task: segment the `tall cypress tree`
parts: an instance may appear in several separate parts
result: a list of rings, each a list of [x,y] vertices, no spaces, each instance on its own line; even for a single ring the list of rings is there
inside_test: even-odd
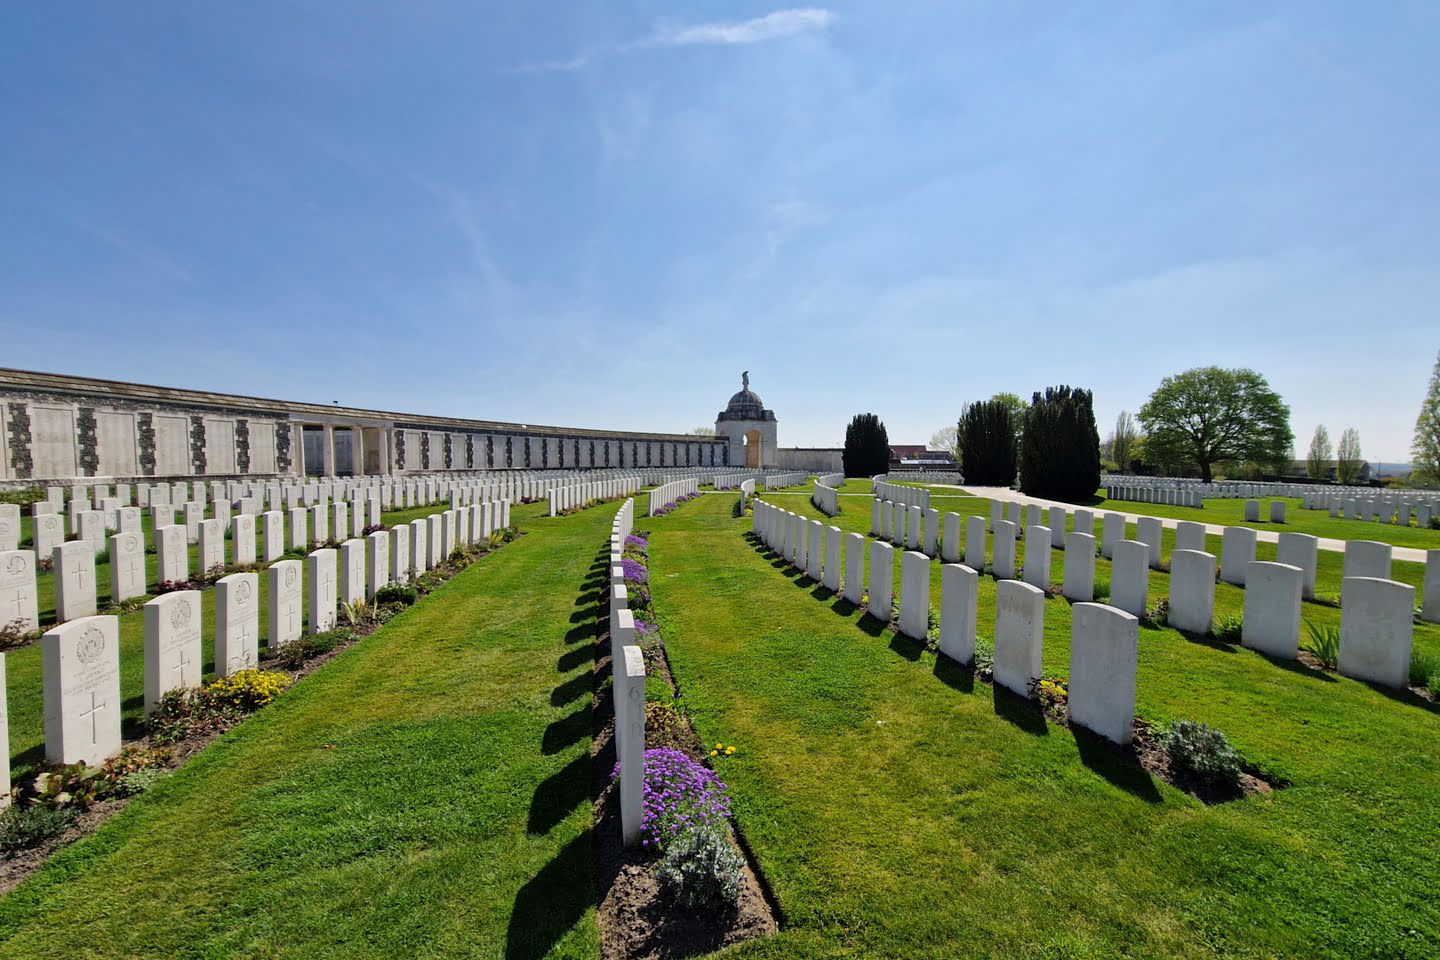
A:
[[[1091,391],[1059,385],[1036,393],[1026,414],[1020,458],[1021,490],[1030,495],[1073,501],[1093,497],[1099,485],[1100,467],[1099,438],[1093,411],[1093,399]]]
[[[846,477],[870,477],[888,472],[890,459],[890,447],[887,430],[882,421],[873,412],[855,415],[847,427],[843,457],[843,469]]]
[[[960,452],[963,475],[966,482],[979,485],[1008,486],[1014,482],[1017,462],[1015,430],[1012,406],[1002,400],[992,399],[971,404],[964,408],[958,424]]]

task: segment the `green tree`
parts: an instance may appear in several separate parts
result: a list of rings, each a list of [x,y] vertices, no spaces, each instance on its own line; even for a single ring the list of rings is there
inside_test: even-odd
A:
[[[1359,477],[1364,462],[1358,430],[1348,427],[1342,434],[1337,450],[1337,481],[1343,485],[1352,485]]]
[[[1425,398],[1416,422],[1412,446],[1412,463],[1418,479],[1433,483],[1440,480],[1440,353],[1437,353],[1436,361]]]
[[[1175,471],[1196,468],[1205,482],[1212,480],[1214,465],[1227,460],[1272,465],[1287,460],[1294,440],[1289,424],[1289,409],[1261,375],[1251,370],[1204,367],[1165,377],[1138,414],[1147,432],[1146,451],[1150,463]]]
[[[1024,399],[1017,394],[1009,392],[998,392],[991,397],[991,402],[1001,403],[1009,408],[1012,422],[1015,433],[1015,441],[1017,452],[1023,438],[1024,420],[1028,405]]]
[[[870,477],[888,472],[890,458],[890,445],[886,428],[882,421],[873,412],[855,415],[847,428],[842,458],[844,474],[848,477]]]
[[[962,471],[965,480],[972,484],[1010,486],[1015,480],[1017,464],[1016,428],[1013,422],[1013,407],[1002,400],[992,399],[968,405],[963,409],[958,426]]]
[[[1091,391],[1060,385],[1035,393],[1026,413],[1019,459],[1021,490],[1028,495],[1067,500],[1077,500],[1094,496],[1100,481],[1100,462],[1099,439],[1093,411],[1093,399]]]
[[[1120,472],[1125,472],[1131,469],[1135,445],[1139,434],[1132,415],[1123,409],[1117,417],[1110,444],[1110,455]]]
[[[1308,477],[1313,480],[1320,480],[1325,478],[1329,467],[1329,461],[1333,459],[1333,452],[1327,429],[1323,424],[1316,427],[1308,452],[1306,465]]]

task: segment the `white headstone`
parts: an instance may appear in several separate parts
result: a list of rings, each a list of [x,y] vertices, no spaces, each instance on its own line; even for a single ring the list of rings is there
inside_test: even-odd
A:
[[[837,526],[827,526],[824,531],[824,556],[823,585],[834,593],[838,593],[841,588],[841,565],[840,561],[841,553],[842,531]]]
[[[1063,593],[1066,598],[1073,601],[1088,602],[1094,600],[1095,560],[1096,539],[1089,534],[1072,531],[1066,535],[1063,583]]]
[[[1167,624],[1174,629],[1197,635],[1209,635],[1213,621],[1216,560],[1213,555],[1202,551],[1186,550],[1174,550],[1171,555],[1170,592]]]
[[[412,572],[410,549],[412,530],[410,524],[400,524],[390,530],[390,580],[396,583],[409,583]]]
[[[939,652],[962,664],[970,664],[974,660],[978,606],[978,573],[967,565],[946,563],[941,570],[941,612]]]
[[[1034,685],[1042,675],[1044,608],[1044,593],[1033,585],[1013,580],[1001,580],[997,585],[994,649],[994,682],[1024,697],[1032,696]]]
[[[928,624],[930,591],[929,558],[917,551],[907,551],[901,557],[901,587],[899,628],[901,633],[918,640],[925,641],[928,635]]]
[[[1392,549],[1390,544],[1372,541],[1352,540],[1346,542],[1343,563],[1343,578],[1370,578],[1386,580],[1390,579]]]
[[[219,518],[202,521],[199,528],[199,554],[198,569],[201,576],[210,576],[225,567],[225,547],[224,524]]]
[[[33,531],[35,548],[37,556],[46,557],[52,556],[54,549],[64,541],[65,533],[65,521],[63,515],[56,513],[39,514],[34,517]]]
[[[998,579],[1011,579],[1015,578],[1016,562],[1016,539],[1017,527],[1014,522],[1006,520],[996,524],[992,549],[992,575]]]
[[[309,585],[308,596],[308,633],[315,634],[329,631],[335,627],[338,598],[337,571],[337,551],[333,548],[323,548],[312,552],[305,558],[306,578]]]
[[[53,558],[56,619],[60,622],[95,616],[97,610],[95,563],[95,553],[88,541],[76,540],[64,542],[54,550]]]
[[[424,518],[419,518],[411,521],[410,551],[413,575],[418,576],[429,569],[428,528],[428,521]]]
[[[1278,563],[1255,561],[1248,566],[1244,596],[1244,617],[1242,629],[1242,645],[1268,655],[1288,659],[1297,658],[1302,597],[1303,572],[1299,567]]]
[[[39,629],[35,554],[30,551],[11,550],[0,552],[0,630],[10,630],[22,635],[32,633]]]
[[[1220,567],[1220,580],[1239,586],[1244,586],[1248,565],[1255,560],[1256,550],[1256,534],[1253,529],[1240,527],[1226,526],[1223,531]]]
[[[858,533],[850,533],[845,535],[844,579],[845,583],[844,598],[853,604],[859,605],[864,595],[864,554],[866,537]]]
[[[1314,599],[1317,567],[1318,563],[1318,537],[1306,534],[1287,532],[1279,534],[1277,549],[1277,562],[1297,567],[1302,570],[1302,596],[1306,599]]]
[[[1422,592],[1421,620],[1432,623],[1440,623],[1440,549],[1427,550]]]
[[[964,558],[965,564],[979,573],[983,573],[986,568],[986,521],[984,517],[978,516],[968,516],[966,520],[966,536]]]
[[[1102,555],[1108,559],[1112,557],[1112,547],[1115,542],[1125,539],[1126,531],[1126,521],[1123,514],[1108,512],[1103,515],[1101,547]]]
[[[1204,552],[1206,548],[1206,532],[1204,524],[1192,521],[1181,521],[1176,525],[1175,550],[1186,550]]]
[[[1407,584],[1376,578],[1346,578],[1342,582],[1341,630],[1338,669],[1344,675],[1402,689],[1407,685],[1412,652],[1414,588]]]
[[[1111,576],[1110,605],[1138,617],[1145,616],[1148,599],[1148,568],[1149,546],[1138,541],[1118,540],[1112,546],[1113,557]]]
[[[96,767],[121,750],[119,662],[119,624],[116,616],[90,616],[61,624],[46,632],[41,638],[44,684],[45,760],[65,764],[83,762]]]
[[[1068,705],[1070,721],[1120,745],[1131,743],[1134,726],[1138,656],[1138,617],[1108,605],[1082,602],[1073,605]]]
[[[268,606],[268,646],[273,651],[301,637],[304,619],[303,600],[303,564],[299,559],[278,561],[267,568]]]
[[[139,532],[119,532],[110,537],[109,548],[111,602],[116,603],[134,597],[142,596],[147,592],[145,552],[143,537]]]
[[[870,543],[868,604],[867,613],[883,623],[888,623],[892,615],[894,574],[893,548],[890,544],[877,540]]]
[[[1140,517],[1136,522],[1137,532],[1136,540],[1146,544],[1148,548],[1148,565],[1153,569],[1159,569],[1161,561],[1163,526],[1161,519],[1157,517]]]
[[[373,598],[376,592],[390,582],[390,531],[380,530],[368,534],[366,593],[367,598]]]
[[[1049,528],[1038,524],[1027,528],[1025,542],[1025,557],[1023,567],[1023,581],[1039,587],[1043,591],[1049,588],[1051,573],[1051,532]]]
[[[254,669],[258,664],[259,614],[259,575],[253,571],[227,575],[216,582],[216,602],[214,659],[215,671],[218,676],[228,676],[243,670]]]
[[[339,569],[340,573],[338,598],[340,602],[353,604],[366,598],[365,540],[351,538],[343,542],[339,549]]]
[[[144,704],[147,713],[154,712],[164,694],[172,690],[200,686],[203,670],[203,657],[201,649],[201,629],[202,617],[201,594],[197,589],[170,592],[148,602],[144,608]]]

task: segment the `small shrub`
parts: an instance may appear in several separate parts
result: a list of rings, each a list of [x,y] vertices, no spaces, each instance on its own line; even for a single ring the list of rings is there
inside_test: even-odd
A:
[[[47,491],[38,485],[24,488],[0,490],[0,503],[18,505],[23,508],[28,507],[37,502],[47,499],[48,495]]]
[[[211,696],[245,712],[252,712],[270,703],[291,684],[290,678],[283,673],[256,669],[246,669],[213,681],[206,689]]]
[[[1241,641],[1243,629],[1243,616],[1235,614],[1230,614],[1216,618],[1212,624],[1211,635],[1223,643],[1236,644]]]
[[[1239,756],[1221,731],[1205,723],[1191,720],[1180,720],[1170,726],[1164,735],[1164,746],[1172,764],[1206,782],[1232,785],[1238,783],[1241,770]]]
[[[1330,625],[1317,625],[1307,621],[1305,624],[1307,637],[1300,642],[1300,648],[1308,652],[1327,669],[1337,669],[1340,633],[1338,627]]]
[[[61,808],[38,805],[24,806],[13,806],[0,813],[0,852],[10,856],[21,850],[30,848],[62,833],[74,823],[79,813],[73,808]]]
[[[44,807],[57,808],[74,807],[87,808],[101,797],[104,767],[91,767],[82,762],[56,766],[37,775],[32,787],[33,803]]]
[[[668,847],[655,875],[662,888],[680,904],[691,909],[710,907],[733,908],[738,900],[744,866],[743,860],[730,843],[725,828],[717,824],[685,830]]]
[[[151,741],[160,745],[171,744],[190,737],[225,730],[240,718],[240,711],[230,704],[209,694],[202,688],[172,690],[164,695],[147,721]]]
[[[994,662],[994,644],[992,639],[983,635],[977,635],[975,649],[974,666],[977,672],[993,672]]]
[[[1110,582],[1108,578],[1103,578],[1097,577],[1094,583],[1093,592],[1096,602],[1107,600],[1110,596]]]
[[[1157,626],[1166,624],[1168,620],[1169,606],[1169,597],[1162,597],[1148,608],[1142,620],[1148,625]]]
[[[357,627],[365,623],[375,620],[375,605],[361,597],[351,602],[341,602],[340,606],[341,612],[350,627]]]
[[[1416,651],[1412,655],[1409,671],[1410,682],[1416,686],[1427,687],[1435,686],[1434,680],[1440,676],[1440,655]]]
[[[113,789],[114,794],[119,797],[127,797],[140,794],[155,784],[164,773],[155,767],[135,771],[121,775],[115,782]]]
[[[377,604],[387,604],[398,603],[408,606],[414,604],[418,598],[418,593],[415,587],[407,584],[392,583],[382,587],[376,591],[374,599]]]
[[[305,635],[282,646],[276,652],[276,660],[282,665],[290,669],[298,669],[310,660],[330,652],[343,641],[349,640],[352,636],[349,630],[343,628],[315,634]]]

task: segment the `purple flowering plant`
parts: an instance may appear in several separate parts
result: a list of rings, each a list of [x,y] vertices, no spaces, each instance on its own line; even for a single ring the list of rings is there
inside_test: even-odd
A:
[[[731,813],[728,789],[711,770],[678,750],[657,748],[644,751],[643,812],[641,830],[643,847],[655,851],[663,851],[671,841],[690,830],[723,824]],[[620,768],[617,762],[612,775],[612,783],[619,778]]]
[[[637,617],[633,619],[636,632],[641,638],[648,637],[658,632],[658,625],[652,621]]]
[[[632,558],[623,558],[621,562],[623,577],[627,583],[642,584],[647,583],[649,578],[648,571],[644,565]]]
[[[642,553],[646,551],[648,547],[648,541],[643,537],[631,534],[626,536],[624,543],[625,549],[635,549]]]

